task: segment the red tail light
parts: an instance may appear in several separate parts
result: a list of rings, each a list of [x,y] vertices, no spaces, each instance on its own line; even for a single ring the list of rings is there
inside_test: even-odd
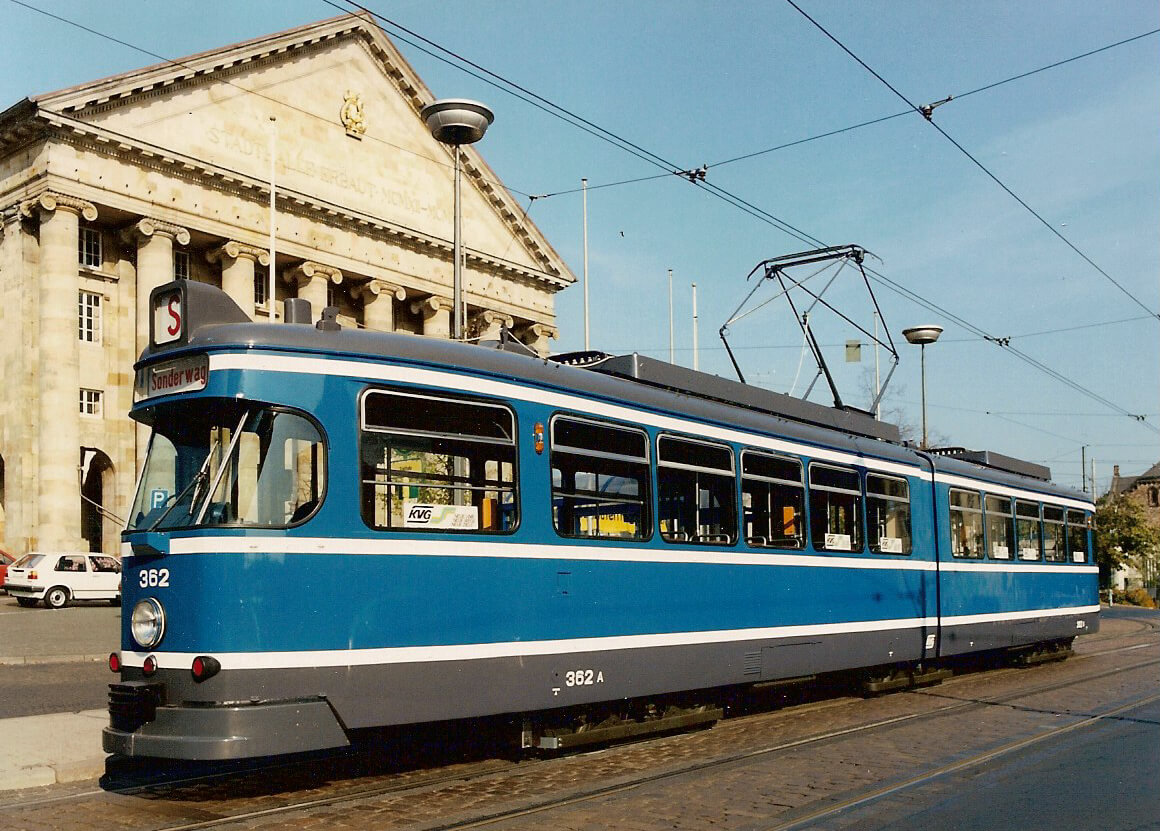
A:
[[[38,573],[34,570],[29,572],[28,573],[28,578],[34,581],[38,579]]]
[[[120,653],[114,652],[109,655],[108,662],[109,669],[114,673],[119,673],[121,670],[121,662],[119,654]]]
[[[200,683],[216,675],[221,669],[220,662],[213,658],[208,656],[198,656],[193,661],[191,667],[191,672],[195,681]]]
[[[145,676],[152,676],[158,670],[158,663],[156,657],[150,654],[145,660],[142,667]]]

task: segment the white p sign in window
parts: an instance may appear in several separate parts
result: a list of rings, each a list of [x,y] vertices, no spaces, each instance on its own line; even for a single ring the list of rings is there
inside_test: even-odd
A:
[[[156,293],[153,297],[153,342],[156,347],[179,340],[182,336],[184,329],[184,310],[182,306],[182,295],[179,290],[175,290]]]

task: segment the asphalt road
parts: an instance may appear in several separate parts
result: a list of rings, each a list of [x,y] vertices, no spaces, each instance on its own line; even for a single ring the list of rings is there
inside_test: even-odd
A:
[[[118,679],[103,662],[72,662],[29,666],[0,666],[0,719],[18,717],[99,709],[106,707],[108,702],[108,684]]]
[[[49,610],[40,606],[29,609],[19,607],[14,598],[0,594],[0,718],[101,709],[107,706],[107,685],[116,678],[107,668],[106,656],[119,647],[120,609],[101,603],[80,604],[59,610]]]
[[[11,596],[0,595],[0,671],[5,665],[26,660],[40,662],[55,660],[75,660],[85,657],[104,657],[119,647],[120,608],[111,606],[106,602],[91,601],[72,605],[60,610],[49,610],[40,605],[33,608],[21,608]]]
[[[1160,699],[1102,718],[1092,726],[1068,732],[979,768],[969,768],[895,798],[888,796],[844,817],[842,823],[824,826],[880,831],[994,831],[998,828],[1026,831],[1056,831],[1081,828],[1102,831],[1138,831],[1160,827]],[[904,816],[882,825],[875,821],[876,816],[895,814],[891,801],[905,802]]]

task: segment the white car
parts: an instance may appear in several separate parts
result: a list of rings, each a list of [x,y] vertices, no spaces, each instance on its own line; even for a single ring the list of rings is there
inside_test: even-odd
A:
[[[41,599],[47,608],[58,609],[75,600],[107,600],[118,606],[121,598],[121,562],[110,555],[72,553],[33,553],[22,567],[9,567],[4,587],[23,607],[33,607]]]

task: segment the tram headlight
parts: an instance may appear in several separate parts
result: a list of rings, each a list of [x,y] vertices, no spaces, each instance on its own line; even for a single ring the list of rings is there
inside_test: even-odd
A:
[[[138,602],[134,607],[131,618],[130,629],[134,641],[143,649],[151,649],[157,646],[165,635],[165,614],[164,609],[160,602],[153,598],[147,598]]]

